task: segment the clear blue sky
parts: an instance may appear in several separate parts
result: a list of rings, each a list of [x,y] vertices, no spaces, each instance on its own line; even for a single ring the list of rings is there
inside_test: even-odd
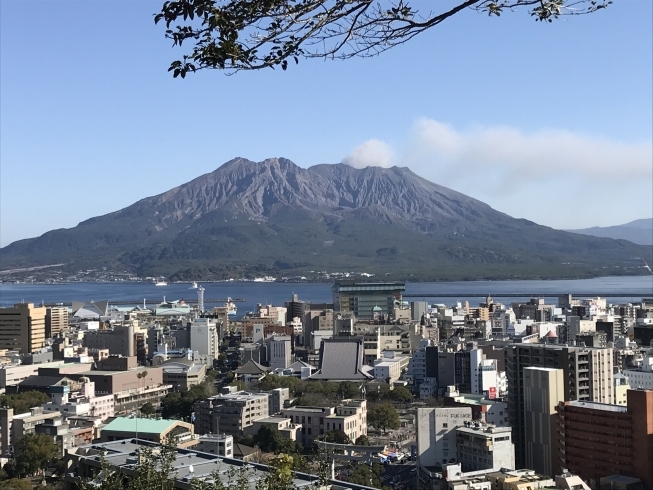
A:
[[[0,245],[55,229],[74,226],[81,220],[120,209],[144,197],[160,193],[214,169],[237,155],[254,160],[284,156],[303,166],[347,160],[351,164],[407,165],[424,177],[476,197],[509,214],[556,227],[604,226],[652,216],[651,150],[652,128],[652,1],[648,0],[618,0],[606,11],[543,25],[532,20],[525,11],[491,19],[470,11],[460,14],[403,46],[377,58],[342,61],[303,61],[286,72],[269,70],[228,76],[209,70],[182,79],[172,79],[166,67],[182,53],[172,48],[152,19],[162,1],[47,1],[1,0],[0,134]]]

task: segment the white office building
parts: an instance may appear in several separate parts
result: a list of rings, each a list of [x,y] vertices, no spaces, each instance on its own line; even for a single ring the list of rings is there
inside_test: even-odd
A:
[[[418,466],[423,467],[432,467],[456,461],[457,457],[457,443],[456,428],[472,422],[472,409],[468,407],[440,407],[436,408],[418,408],[417,413],[417,450]]]
[[[219,342],[219,333],[217,324],[214,320],[207,318],[198,318],[193,321],[190,328],[190,347],[193,352],[197,352],[201,356],[206,356],[212,359],[218,356]]]

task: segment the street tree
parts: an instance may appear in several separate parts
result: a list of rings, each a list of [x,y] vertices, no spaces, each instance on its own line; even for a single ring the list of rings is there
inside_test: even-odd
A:
[[[147,417],[148,417],[155,414],[156,410],[152,403],[148,402],[147,402],[141,406],[140,409],[141,414]]]
[[[360,396],[359,385],[356,383],[349,381],[343,381],[339,383],[337,394],[342,398],[354,398]]]
[[[399,386],[388,392],[387,399],[398,402],[402,403],[406,403],[412,401],[414,395],[408,389],[402,386]]]
[[[383,465],[376,463],[370,465],[363,463],[359,463],[354,468],[348,478],[348,482],[375,488],[385,488],[382,484],[381,476],[384,469]]]
[[[356,445],[363,446],[370,446],[371,444],[369,439],[367,435],[360,435],[356,440],[354,444]]]
[[[15,445],[16,459],[16,471],[19,476],[33,475],[39,470],[44,470],[50,462],[59,457],[59,449],[51,437],[44,434],[38,434],[34,433],[25,435],[18,440]]]
[[[564,16],[574,16],[592,13],[606,8],[612,0],[458,0],[437,8],[441,2],[429,2],[431,11],[418,10],[410,0],[171,0],[164,3],[160,12],[154,16],[154,22],[165,24],[165,36],[177,47],[191,46],[181,59],[172,62],[169,68],[174,77],[184,77],[190,72],[203,69],[218,69],[230,71],[251,70],[280,66],[285,71],[291,63],[298,63],[300,58],[343,59],[375,56],[404,43],[465,10],[472,10],[495,18],[504,13],[527,10],[535,20],[547,23]]]
[[[319,438],[325,442],[341,444],[351,444],[350,438],[341,430],[335,430],[329,431],[324,434]]]
[[[272,427],[264,424],[258,431],[254,439],[255,445],[256,443],[263,452],[272,452],[276,454],[283,453],[289,453],[294,451],[294,442],[281,434],[276,427]]]
[[[397,429],[399,426],[399,416],[397,410],[391,405],[387,403],[381,403],[368,410],[367,417],[368,423],[378,429],[382,429],[384,432],[388,429]]]

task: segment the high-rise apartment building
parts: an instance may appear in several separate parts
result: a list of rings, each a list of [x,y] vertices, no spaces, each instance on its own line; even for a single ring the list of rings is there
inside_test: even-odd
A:
[[[517,467],[526,467],[524,404],[524,388],[523,373],[525,367],[545,367],[563,370],[564,390],[564,401],[574,400],[613,403],[613,348],[599,349],[538,344],[511,344],[505,348],[506,362],[506,373],[509,387],[508,404],[510,423],[513,429],[513,441],[515,445],[516,463]]]
[[[560,473],[557,455],[557,407],[559,402],[564,401],[563,371],[558,369],[539,367],[528,367],[523,370],[523,395],[524,400],[523,411],[525,435],[525,449],[526,467],[542,474],[553,475]]]
[[[560,465],[587,481],[592,481],[596,484],[600,483],[601,478],[613,475],[625,475],[639,478],[649,489],[653,488],[653,390],[628,390],[627,395],[627,406],[575,401],[560,403],[558,407],[558,428],[559,438],[558,451]]]
[[[57,336],[61,333],[67,330],[69,318],[68,308],[64,307],[48,307],[46,311],[45,324],[45,332],[46,338],[53,338]]]
[[[405,291],[405,283],[399,282],[359,282],[348,280],[336,281],[332,287],[334,306],[334,311],[348,311],[353,312],[356,318],[364,320],[373,318],[377,312],[387,316],[392,315],[394,307],[395,301],[401,301],[402,297],[402,292]]]
[[[35,307],[33,303],[20,303],[10,307],[0,309],[0,349],[18,350],[22,353],[31,353],[37,351],[43,347],[46,339],[45,327],[46,307]]]

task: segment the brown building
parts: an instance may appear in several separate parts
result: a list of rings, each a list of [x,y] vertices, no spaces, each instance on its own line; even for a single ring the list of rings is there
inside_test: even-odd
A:
[[[508,400],[508,408],[510,423],[513,429],[513,437],[517,467],[526,467],[526,433],[524,405],[524,367],[543,367],[563,370],[564,390],[564,401],[575,400],[602,403],[610,403],[614,402],[613,370],[612,366],[613,352],[612,348],[600,349],[554,345],[532,344],[510,344],[504,348],[506,373],[509,387]]]
[[[52,338],[56,337],[61,333],[67,331],[69,319],[68,308],[66,307],[48,307],[46,312],[45,323],[45,330],[46,338]]]
[[[627,394],[627,407],[600,403],[573,401],[560,403],[558,407],[559,456],[561,466],[578,475],[585,480],[591,480],[598,485],[601,478],[613,475],[623,475],[639,478],[649,490],[653,489],[653,390],[629,390]]]
[[[21,354],[35,352],[43,347],[46,339],[45,330],[46,307],[35,307],[33,303],[20,303],[8,308],[0,308],[0,349],[19,350]]]
[[[138,337],[133,326],[115,326],[111,329],[107,330],[102,330],[86,331],[83,338],[83,346],[92,349],[109,349],[111,355],[121,355],[125,357],[137,356],[139,349],[146,350],[144,339],[140,339],[140,346]]]

